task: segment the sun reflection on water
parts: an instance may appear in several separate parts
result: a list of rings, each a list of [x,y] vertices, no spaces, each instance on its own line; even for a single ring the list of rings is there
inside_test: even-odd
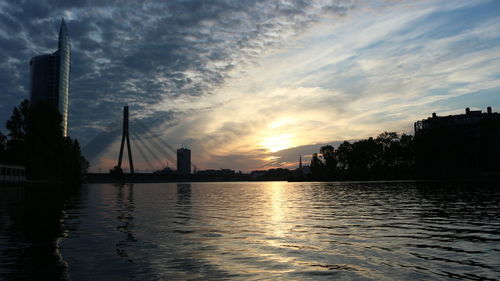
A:
[[[272,229],[273,227],[273,233],[278,236],[282,235],[284,231],[283,226],[283,222],[285,214],[284,208],[285,208],[284,204],[283,191],[283,186],[281,182],[270,182],[268,186],[268,192],[270,192],[271,206],[271,217],[273,224]]]
[[[133,274],[143,281],[163,276],[169,279],[258,280],[325,280],[340,279],[357,280],[365,278],[371,280],[392,279],[440,280],[443,267],[467,277],[471,271],[463,269],[464,263],[475,258],[477,265],[466,264],[478,279],[492,278],[497,271],[489,269],[493,255],[491,251],[498,237],[486,238],[483,232],[477,230],[477,223],[497,222],[498,191],[484,189],[469,196],[469,191],[458,198],[468,200],[468,205],[456,204],[456,196],[460,195],[455,187],[440,191],[432,186],[426,188],[412,183],[314,183],[252,182],[241,183],[139,184],[135,190],[133,207],[124,188],[108,185],[88,186],[87,205],[91,207],[81,209],[81,225],[61,243],[62,254],[69,261],[75,261],[76,257],[98,256],[100,260],[108,260],[106,267],[101,267],[92,259],[82,259],[69,265],[70,275],[90,278],[95,274],[106,274],[110,269],[119,269],[121,275]],[[93,240],[82,248],[82,237],[97,237],[99,244]],[[443,229],[462,231],[459,235],[443,234]],[[124,258],[116,250],[116,242],[122,241],[118,248],[129,256]],[[487,211],[476,215],[477,205]],[[127,240],[129,232],[133,234],[134,242]],[[69,216],[64,222],[70,224],[74,216]],[[462,234],[464,229],[468,231],[466,237]],[[429,263],[429,258],[435,258],[435,262]]]

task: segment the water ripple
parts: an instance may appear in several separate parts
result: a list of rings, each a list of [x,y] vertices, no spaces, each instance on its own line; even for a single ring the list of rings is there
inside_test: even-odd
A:
[[[19,273],[16,268],[29,267],[30,260],[18,253],[19,249],[36,247],[36,240],[29,237],[35,232],[44,237],[46,255],[53,264],[54,279],[91,280],[175,280],[198,279],[223,280],[329,280],[334,279],[361,280],[441,280],[445,279],[494,280],[500,277],[500,189],[495,184],[398,183],[314,183],[258,182],[252,183],[220,183],[109,185],[87,185],[68,197],[59,198],[51,212],[43,211],[43,218],[33,229],[19,224],[37,211],[26,211],[24,206],[35,203],[38,195],[28,196],[33,191],[2,191],[5,199],[0,200],[0,222],[5,228],[0,234],[0,275],[7,279]],[[50,205],[47,198],[36,207]]]

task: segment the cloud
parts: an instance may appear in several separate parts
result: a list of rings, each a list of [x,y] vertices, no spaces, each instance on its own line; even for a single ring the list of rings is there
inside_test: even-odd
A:
[[[32,56],[54,51],[57,45],[57,33],[61,16],[66,18],[73,49],[71,81],[70,134],[85,144],[90,143],[84,151],[91,157],[109,163],[117,156],[116,140],[121,131],[111,124],[120,124],[122,107],[129,103],[132,115],[160,134],[172,146],[186,144],[193,148],[193,160],[200,168],[225,167],[247,170],[268,165],[288,165],[292,157],[271,151],[272,136],[286,147],[301,147],[306,145],[366,137],[385,130],[410,131],[412,122],[436,111],[453,111],[467,102],[476,93],[499,88],[499,29],[494,1],[380,1],[369,3],[362,1],[257,1],[40,1],[0,2],[0,84],[2,88],[1,119],[7,119],[13,106],[29,94],[29,60]],[[448,99],[461,100],[463,104],[453,103],[453,108],[443,103]]]
[[[66,16],[73,49],[71,87],[70,133],[86,141],[90,138],[90,129],[97,124],[104,126],[121,113],[121,105],[133,104],[141,116],[153,116],[157,113],[150,108],[159,102],[166,102],[181,97],[196,97],[206,95],[221,86],[235,67],[252,63],[269,49],[282,43],[283,39],[296,35],[317,20],[316,15],[322,8],[336,14],[343,14],[354,5],[348,1],[337,1],[327,4],[305,1],[250,1],[105,1],[80,1],[72,3],[65,1],[35,1],[3,2],[0,11],[0,23],[2,27],[0,54],[2,79],[6,101],[3,106],[9,108],[17,104],[21,97],[29,97],[28,62],[30,57],[47,52],[53,52],[57,43],[56,35],[61,16]],[[175,110],[175,103],[171,104],[162,111]],[[4,120],[8,114],[2,114]]]
[[[464,10],[478,9],[482,11],[489,8],[485,3],[479,3],[477,7],[460,1],[454,4],[432,3],[425,1],[411,4],[411,9],[406,5],[396,5],[383,11],[383,16],[353,11],[345,21],[340,23],[335,21],[317,25],[300,39],[301,48],[289,47],[263,57],[258,65],[246,68],[246,72],[237,78],[229,80],[217,96],[230,97],[219,101],[224,105],[202,114],[213,118],[200,118],[199,122],[210,126],[211,130],[203,131],[198,149],[209,154],[221,150],[222,155],[241,154],[261,159],[261,163],[285,166],[296,157],[301,146],[313,143],[335,143],[342,140],[351,140],[373,136],[384,131],[397,131],[401,133],[412,133],[413,122],[428,116],[433,112],[450,112],[461,113],[469,103],[478,104],[474,96],[484,99],[483,110],[494,99],[496,107],[500,105],[500,98],[486,100],[477,94],[485,90],[490,93],[500,89],[498,47],[499,32],[494,28],[494,13],[481,19],[473,20],[457,29],[453,24],[463,16]],[[275,142],[283,142],[282,136],[290,136],[294,157],[273,153],[265,148],[266,138],[276,136]],[[213,136],[217,141],[222,133],[230,134],[227,142],[209,141]],[[444,102],[461,96],[468,96],[461,104]],[[246,128],[240,131],[227,130],[227,123],[233,128]],[[450,13],[442,16],[443,11]],[[260,146],[264,151],[255,149]]]

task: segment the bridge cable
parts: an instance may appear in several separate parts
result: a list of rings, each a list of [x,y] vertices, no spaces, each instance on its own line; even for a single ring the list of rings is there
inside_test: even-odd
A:
[[[154,166],[149,159],[149,158],[145,153],[141,147],[138,143],[138,142],[135,137],[132,137],[132,142],[134,146],[138,150],[144,161],[145,161],[152,171],[156,170],[155,169]],[[134,136],[134,134],[132,131],[132,136]]]
[[[152,139],[160,142],[169,149],[175,154],[178,152],[171,146],[167,143],[157,134],[153,132],[145,125],[140,120],[136,120],[135,124],[136,123],[140,125],[141,129],[151,136],[152,136]],[[191,166],[194,167],[196,167],[195,163],[191,162]],[[161,146],[160,145],[160,149],[164,151],[165,150],[161,148]]]
[[[139,120],[137,120],[137,124],[139,124],[143,130],[147,132],[149,134],[156,140],[158,141],[170,150],[175,154],[177,153],[176,149],[175,149],[166,142],[157,134],[153,132],[143,123]]]
[[[175,163],[175,158],[172,157],[170,153],[165,150],[157,141],[156,139],[150,131],[142,125],[141,127],[135,127],[134,125],[134,128],[138,129],[145,135],[144,139],[153,146],[166,158],[171,161]]]
[[[152,141],[150,137],[144,135],[134,131],[134,132],[136,135],[140,135],[139,140],[149,147],[151,155],[152,154],[154,154],[154,157],[159,157],[158,155],[159,153],[161,157],[164,157],[171,161],[172,161],[172,157],[167,153],[156,143]],[[151,153],[152,150],[156,150],[156,153]],[[163,162],[160,158],[160,162],[163,163]],[[154,148],[154,149],[151,148],[155,147]]]
[[[133,137],[137,139],[139,141],[143,148],[145,148],[150,155],[151,156],[155,159],[153,160],[156,161],[160,163],[161,166],[162,161],[159,157],[147,143],[145,143],[144,139],[139,136],[134,130],[129,131],[132,133]]]

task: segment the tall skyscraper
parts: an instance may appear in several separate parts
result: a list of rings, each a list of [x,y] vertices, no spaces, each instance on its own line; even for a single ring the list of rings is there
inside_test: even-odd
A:
[[[66,25],[63,18],[60,28],[57,51],[51,54],[40,55],[32,58],[30,62],[31,81],[30,90],[30,95],[31,103],[34,105],[41,101],[50,103],[57,107],[58,111],[62,116],[62,128],[64,137],[68,135],[68,121],[69,99],[69,79],[71,63],[71,47]]]
[[[191,174],[191,150],[187,148],[184,147],[182,148],[177,149],[177,173],[183,175]]]

